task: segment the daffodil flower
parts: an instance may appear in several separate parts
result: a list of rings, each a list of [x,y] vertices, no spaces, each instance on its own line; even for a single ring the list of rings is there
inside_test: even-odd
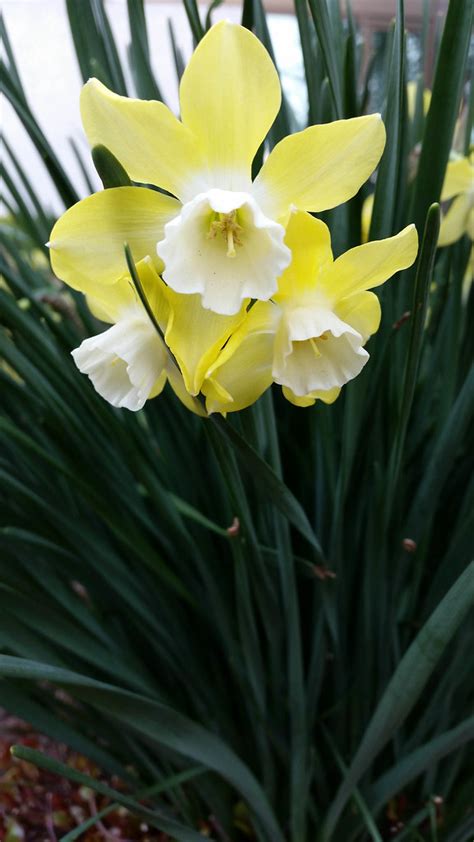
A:
[[[98,288],[94,295],[87,296],[88,306],[96,317],[112,326],[100,334],[85,339],[79,347],[72,351],[73,359],[81,372],[88,375],[96,391],[115,407],[123,407],[133,411],[141,409],[147,400],[160,394],[168,380],[180,400],[190,409],[198,414],[205,414],[197,401],[188,394],[182,377],[168,349],[144,307],[134,287],[130,276],[124,275],[113,286]],[[144,258],[136,268],[149,305],[163,333],[169,323],[170,311],[164,284],[154,270],[148,258]]]
[[[277,71],[260,41],[246,29],[223,21],[213,26],[197,47],[183,75],[180,88],[181,122],[163,103],[119,97],[94,78],[82,88],[81,111],[86,134],[92,146],[103,144],[113,153],[136,184],[158,187],[171,195],[141,186],[113,188],[89,197],[68,210],[55,225],[51,235],[51,259],[55,273],[73,287],[89,292],[99,284],[113,284],[123,273],[123,240],[128,242],[136,261],[148,255],[158,272],[164,270],[165,283],[177,293],[201,296],[203,306],[223,315],[236,315],[246,299],[269,300],[277,291],[277,279],[290,262],[290,251],[284,241],[286,223],[292,208],[321,212],[350,199],[374,170],[384,149],[385,130],[378,114],[309,127],[282,140],[271,152],[254,182],[251,177],[252,161],[280,109],[281,93]]]
[[[441,197],[442,202],[452,199],[451,205],[441,221],[438,243],[440,247],[450,245],[466,234],[474,241],[474,152],[468,157],[462,157],[452,160],[448,164]]]
[[[292,251],[292,263],[280,278],[278,292],[274,299],[283,312],[276,335],[272,374],[275,382],[283,385],[285,396],[295,404],[305,406],[319,398],[328,402],[335,400],[341,387],[359,374],[369,358],[364,346],[371,335],[377,331],[380,321],[380,305],[377,296],[369,290],[382,284],[395,273],[410,266],[416,258],[418,243],[416,228],[411,224],[394,237],[368,243],[350,250],[334,260],[331,248],[329,229],[324,223],[305,213],[294,213],[289,224],[285,241]]]

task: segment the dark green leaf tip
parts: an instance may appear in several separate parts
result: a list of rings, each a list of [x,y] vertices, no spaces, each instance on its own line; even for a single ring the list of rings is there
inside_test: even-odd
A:
[[[97,172],[103,184],[104,189],[125,186],[131,186],[132,183],[126,171],[120,162],[106,146],[102,145],[95,145],[92,150],[92,159]]]

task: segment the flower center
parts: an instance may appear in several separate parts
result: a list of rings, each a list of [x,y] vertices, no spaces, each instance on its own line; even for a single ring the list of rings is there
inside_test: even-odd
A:
[[[222,234],[227,244],[227,248],[226,257],[234,258],[236,255],[235,245],[242,246],[241,234],[244,228],[237,222],[237,210],[233,210],[229,213],[213,212],[211,221],[207,237],[209,239],[215,239],[219,232]]]
[[[319,341],[327,341],[329,337],[329,331],[325,331],[325,332],[318,336],[310,338],[306,340],[293,341],[293,350],[296,351],[299,349],[303,350],[309,342],[309,345],[316,358],[319,358],[323,355],[318,345]]]

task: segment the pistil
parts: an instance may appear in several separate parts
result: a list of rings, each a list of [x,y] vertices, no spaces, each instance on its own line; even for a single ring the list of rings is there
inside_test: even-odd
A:
[[[213,220],[210,225],[209,231],[207,235],[209,239],[214,239],[220,231],[225,238],[227,245],[227,249],[226,256],[232,258],[236,256],[235,246],[241,246],[242,242],[240,238],[240,234],[243,229],[236,221],[237,211],[234,210],[227,214],[221,213],[215,214],[218,218]]]

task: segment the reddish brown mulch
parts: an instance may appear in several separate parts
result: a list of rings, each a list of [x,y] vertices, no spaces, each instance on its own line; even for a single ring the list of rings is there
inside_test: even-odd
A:
[[[21,760],[12,757],[10,751],[12,745],[21,744],[43,752],[89,776],[102,780],[114,789],[121,789],[119,780],[103,776],[98,768],[84,757],[73,752],[64,745],[54,743],[48,738],[35,732],[27,724],[0,711],[0,842],[58,842],[65,834],[96,814],[110,803],[107,799],[88,788],[79,786]],[[124,807],[119,807],[94,825],[80,837],[81,842],[156,842],[171,842],[170,837],[152,828],[133,816]],[[202,828],[203,837],[208,834],[206,828]]]

